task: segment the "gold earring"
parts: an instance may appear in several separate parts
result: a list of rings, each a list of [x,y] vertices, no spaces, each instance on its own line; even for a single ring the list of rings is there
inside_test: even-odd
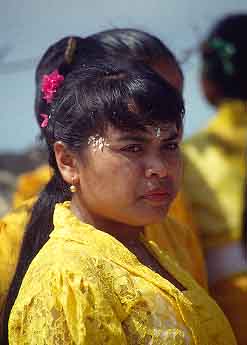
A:
[[[71,193],[75,193],[77,190],[76,186],[75,185],[71,185],[70,188]]]
[[[71,193],[75,193],[77,190],[77,189],[74,183],[75,178],[73,176],[72,181],[72,186],[71,184],[70,189]]]

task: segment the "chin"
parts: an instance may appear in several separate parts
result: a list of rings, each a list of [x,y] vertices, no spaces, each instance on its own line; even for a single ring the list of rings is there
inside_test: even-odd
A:
[[[167,211],[166,213],[162,213],[162,214],[151,217],[148,219],[145,225],[150,225],[159,223],[163,222],[165,217],[166,217]]]
[[[158,209],[157,208],[154,212],[152,209],[152,212],[146,212],[140,217],[142,224],[140,225],[145,226],[162,222],[166,216],[168,212],[169,207],[163,207]]]

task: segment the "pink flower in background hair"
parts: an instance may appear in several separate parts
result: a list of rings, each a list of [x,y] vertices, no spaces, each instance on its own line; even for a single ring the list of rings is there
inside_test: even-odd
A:
[[[43,97],[46,101],[48,104],[52,102],[54,95],[56,92],[58,88],[64,80],[64,79],[63,75],[60,75],[57,69],[50,73],[49,75],[45,74],[42,79],[41,87],[41,91],[42,91],[44,95]]]

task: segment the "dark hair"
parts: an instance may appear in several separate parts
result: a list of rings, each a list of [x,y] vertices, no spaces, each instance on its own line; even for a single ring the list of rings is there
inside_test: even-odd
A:
[[[93,59],[96,57],[116,58],[120,57],[145,63],[151,67],[162,60],[166,60],[173,63],[179,72],[183,81],[183,73],[175,56],[164,43],[154,36],[142,31],[128,28],[122,28],[103,31],[85,38],[77,37],[79,36],[64,37],[50,47],[42,57],[37,67],[35,77],[36,88],[35,105],[35,112],[37,121],[40,127],[42,120],[40,113],[47,113],[47,104],[44,102],[40,87],[42,78],[46,74],[48,74],[58,68],[63,74],[67,74],[79,64],[83,64],[84,58],[87,62],[90,57]],[[76,46],[73,55],[71,63],[65,62],[65,53],[71,38],[75,40]]]
[[[71,194],[68,186],[62,178],[57,165],[52,145],[57,141],[62,141],[73,151],[83,151],[88,144],[89,137],[98,134],[103,135],[106,128],[110,124],[119,129],[128,130],[145,130],[145,126],[163,123],[174,123],[181,129],[183,125],[184,106],[182,97],[178,92],[156,73],[143,64],[115,59],[115,61],[104,59],[100,60],[90,57],[87,64],[85,58],[83,64],[78,66],[66,74],[64,81],[57,91],[50,107],[49,113],[50,117],[48,125],[43,132],[49,153],[49,162],[54,171],[53,177],[41,193],[39,199],[34,205],[30,221],[26,228],[16,272],[10,287],[5,311],[4,324],[4,336],[7,344],[8,320],[11,308],[18,293],[23,278],[32,260],[48,239],[53,226],[53,211],[56,203],[71,199]]]
[[[202,45],[201,51],[203,62],[203,73],[205,77],[213,82],[220,87],[223,97],[247,100],[247,83],[246,79],[247,71],[247,52],[246,35],[244,34],[247,30],[247,14],[236,14],[234,15],[229,15],[218,22],[212,30],[207,38]]]
[[[92,38],[96,38],[98,42],[102,44],[107,53],[113,56],[117,56],[126,57],[130,59],[134,59],[138,61],[142,62],[152,67],[162,60],[166,60],[170,62],[174,63],[180,74],[182,81],[183,79],[183,73],[179,64],[175,56],[167,46],[159,39],[153,35],[143,31],[129,28],[115,28],[117,29],[106,30],[91,36]]]
[[[49,74],[55,70],[58,69],[61,74],[65,76],[78,66],[83,65],[84,61],[91,61],[87,59],[93,59],[99,56],[103,57],[106,51],[98,44],[96,40],[90,40],[90,38],[83,38],[76,36],[68,36],[61,39],[50,46],[41,58],[35,72],[35,86],[36,84],[35,102],[34,106],[35,110],[36,119],[40,127],[43,120],[40,116],[41,113],[45,113],[49,112],[49,106],[43,98],[43,94],[41,90],[41,85],[43,76]],[[70,61],[66,61],[66,54],[70,48],[70,43],[72,39],[74,43],[74,47],[72,53]]]

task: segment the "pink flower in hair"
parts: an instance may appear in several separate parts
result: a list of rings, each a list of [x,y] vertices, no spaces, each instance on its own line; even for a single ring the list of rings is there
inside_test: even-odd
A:
[[[42,129],[43,128],[47,127],[49,119],[49,116],[46,114],[42,114],[41,112],[40,117],[44,118],[43,119],[43,120],[41,124]]]
[[[43,99],[45,99],[48,104],[52,102],[54,95],[56,92],[58,88],[64,80],[64,79],[63,75],[60,75],[57,69],[48,75],[46,74],[42,77],[41,90],[43,93],[44,94]]]

